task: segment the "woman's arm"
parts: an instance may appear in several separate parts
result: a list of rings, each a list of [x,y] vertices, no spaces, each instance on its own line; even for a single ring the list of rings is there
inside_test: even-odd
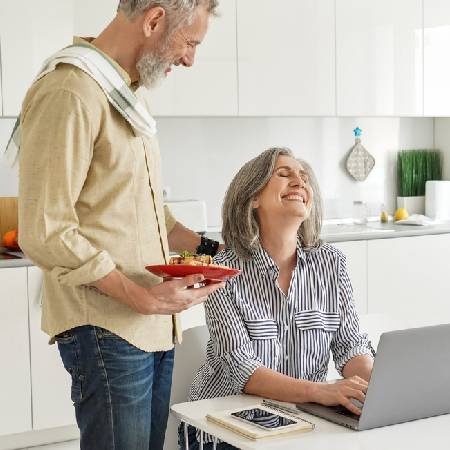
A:
[[[351,398],[359,400],[363,404],[367,390],[367,382],[358,376],[353,376],[349,378],[332,384],[313,382],[293,378],[264,367],[260,367],[251,375],[244,388],[245,394],[255,395],[275,400],[293,403],[298,403],[313,402],[322,404],[327,406],[342,405],[357,415],[361,414],[361,410],[351,402]]]
[[[342,371],[343,376],[346,378],[357,376],[369,382],[370,378],[373,367],[373,358],[366,354],[364,355],[359,355],[352,358],[347,362]]]

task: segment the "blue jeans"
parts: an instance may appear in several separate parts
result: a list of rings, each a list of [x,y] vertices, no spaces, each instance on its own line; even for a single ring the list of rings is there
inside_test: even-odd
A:
[[[200,450],[200,444],[197,440],[196,433],[196,428],[188,425],[188,438],[189,444],[188,446],[189,450]],[[184,424],[182,422],[179,428],[179,436],[178,440],[179,446],[179,450],[185,450]],[[217,444],[216,449],[219,450],[240,450],[235,447],[225,442],[220,442],[222,443]],[[204,450],[213,450],[213,443],[206,443],[202,446]]]
[[[65,368],[72,377],[71,397],[74,404],[77,422],[81,435],[80,450],[162,450],[163,446],[168,415],[174,355],[174,351],[160,352],[144,352],[111,332],[95,326],[81,326],[65,332],[57,336],[58,347]]]

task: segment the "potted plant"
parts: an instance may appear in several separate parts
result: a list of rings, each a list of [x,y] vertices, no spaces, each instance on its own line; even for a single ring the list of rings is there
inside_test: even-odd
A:
[[[397,208],[403,207],[407,210],[409,214],[424,214],[425,210],[425,183],[429,180],[442,180],[441,154],[439,150],[403,150],[398,152],[397,165],[397,175],[398,187]]]

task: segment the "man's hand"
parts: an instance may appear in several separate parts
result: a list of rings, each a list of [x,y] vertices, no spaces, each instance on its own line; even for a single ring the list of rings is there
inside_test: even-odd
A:
[[[220,283],[208,284],[207,286],[198,288],[189,288],[198,283],[201,283],[205,278],[201,275],[190,275],[180,279],[174,279],[161,283],[150,288],[144,288],[144,294],[136,299],[136,311],[142,314],[174,314],[185,310],[206,300],[207,296],[216,290],[225,286],[225,283]]]
[[[196,288],[190,288],[198,283],[202,283],[204,279],[203,275],[190,275],[180,279],[173,279],[148,288],[140,286],[116,269],[109,274],[91,284],[102,292],[128,306],[137,312],[144,315],[159,314],[165,314],[169,315],[180,312],[206,300],[207,296],[217,289],[224,287],[225,283],[211,283],[204,287]]]
[[[314,383],[311,388],[311,401],[328,406],[341,405],[345,407],[354,414],[360,415],[362,410],[352,403],[351,399],[355,399],[363,404],[365,399],[365,395],[367,391],[368,382],[357,376],[354,376],[347,379],[340,380],[334,383]]]

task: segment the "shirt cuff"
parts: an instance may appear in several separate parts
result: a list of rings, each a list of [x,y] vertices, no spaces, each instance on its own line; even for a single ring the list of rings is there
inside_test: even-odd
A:
[[[245,351],[238,351],[224,355],[223,355],[228,367],[230,380],[234,386],[235,392],[240,394],[243,393],[245,386],[250,378],[257,369],[263,366],[262,362],[252,357]]]
[[[165,222],[167,234],[168,236],[174,227],[177,221],[176,219],[171,212],[168,206],[164,205]]]
[[[353,358],[357,356],[365,355],[367,354],[373,357],[375,352],[370,344],[361,344],[363,345],[358,345],[354,347],[349,351],[335,360],[335,365],[336,369],[341,376],[343,375],[342,372],[346,364]]]
[[[51,274],[53,277],[57,279],[60,284],[71,287],[90,284],[102,278],[112,272],[117,267],[108,253],[105,251],[101,251],[101,252],[81,266],[75,269],[71,269],[63,267],[56,267],[52,269]]]

